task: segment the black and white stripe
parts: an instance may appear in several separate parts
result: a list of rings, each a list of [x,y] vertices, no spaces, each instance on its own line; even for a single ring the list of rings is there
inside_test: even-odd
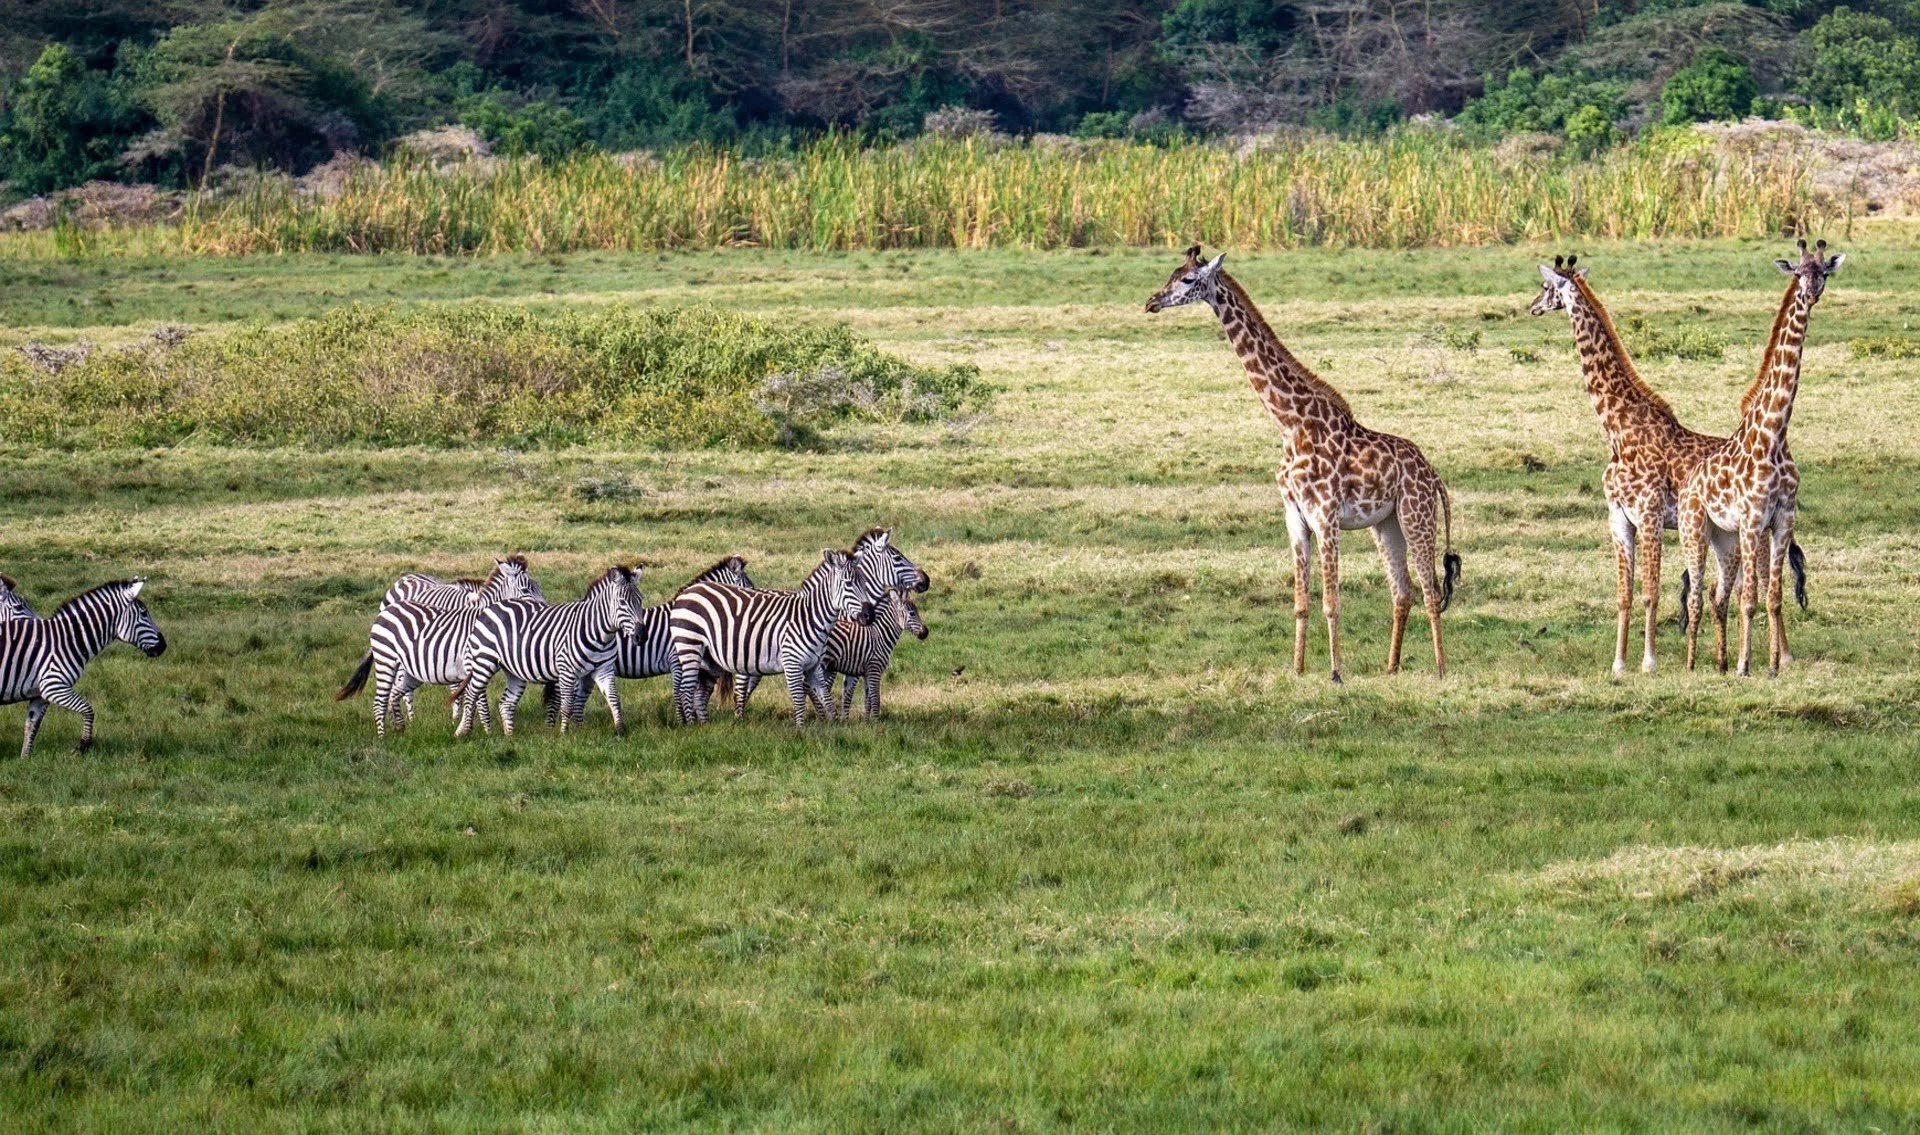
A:
[[[840,705],[840,716],[849,718],[856,685],[865,682],[865,712],[870,719],[880,715],[880,680],[889,667],[892,655],[902,634],[910,633],[923,641],[929,633],[907,590],[898,587],[888,589],[885,602],[876,610],[870,623],[864,625],[844,618],[836,623],[821,658],[828,675],[827,687],[831,695],[833,675],[845,675],[845,680]]]
[[[486,580],[460,579],[446,581],[425,573],[411,573],[404,575],[391,586],[382,600],[381,609],[400,603],[409,603],[441,610],[471,609],[500,601],[523,598],[545,600],[537,582],[531,577],[526,559],[522,554],[495,560],[494,569]]]
[[[85,751],[93,741],[95,717],[93,706],[73,688],[87,665],[111,643],[123,640],[155,658],[166,650],[166,642],[145,605],[137,599],[145,581],[137,579],[103,584],[61,605],[45,619],[23,618],[0,623],[0,705],[28,701],[22,757],[30,756],[39,726],[50,703],[81,714],[83,723],[80,750]]]
[[[721,674],[747,675],[784,674],[792,702],[796,724],[804,724],[808,690],[814,688],[830,719],[836,715],[828,701],[819,659],[836,620],[854,613],[870,617],[857,595],[853,554],[845,550],[825,549],[821,561],[798,591],[754,590],[712,582],[696,583],[682,590],[671,603],[670,630],[674,646],[675,705],[683,721],[708,721],[709,680]]]
[[[642,608],[636,633],[621,636],[615,658],[615,677],[634,680],[672,674],[674,653],[669,626],[670,601]],[[680,590],[697,583],[712,582],[748,589],[755,587],[747,572],[745,558],[733,554],[690,579]],[[559,705],[554,682],[543,687],[543,701],[549,725],[557,723]],[[576,688],[575,701],[569,710],[576,724],[582,720],[591,688],[582,683]]]
[[[397,733],[414,718],[414,691],[424,685],[445,685],[457,689],[467,676],[469,647],[480,609],[445,610],[404,602],[383,608],[372,625],[369,648],[354,673],[334,697],[342,701],[359,693],[371,673],[373,680],[373,705],[377,736],[385,737],[390,718]]]
[[[612,713],[617,734],[625,732],[614,678],[614,660],[621,634],[635,632],[642,601],[637,586],[640,569],[616,566],[606,571],[581,600],[551,605],[531,600],[513,600],[480,609],[472,642],[457,737],[470,733],[476,698],[484,705],[486,687],[496,671],[507,675],[499,712],[505,735],[513,734],[515,708],[529,683],[556,682],[562,704],[572,706],[577,686],[590,678],[600,687]],[[559,726],[564,733],[571,715],[563,715]]]
[[[16,582],[10,577],[0,574],[0,622],[36,618],[37,614],[23,596],[19,594]]]

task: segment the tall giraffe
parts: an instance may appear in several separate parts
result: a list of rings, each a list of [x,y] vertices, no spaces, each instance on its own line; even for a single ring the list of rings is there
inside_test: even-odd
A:
[[[1783,297],[1756,378],[1742,399],[1740,423],[1734,434],[1702,461],[1682,489],[1679,504],[1681,540],[1694,579],[1700,579],[1710,544],[1720,568],[1720,581],[1713,597],[1718,668],[1724,673],[1727,665],[1727,606],[1733,579],[1739,579],[1741,612],[1738,673],[1750,675],[1752,623],[1762,579],[1766,580],[1770,636],[1769,675],[1776,677],[1782,664],[1790,661],[1782,612],[1783,573],[1789,566],[1797,573],[1796,598],[1805,606],[1804,575],[1793,540],[1799,478],[1786,441],[1800,375],[1803,343],[1811,310],[1823,294],[1827,279],[1842,265],[1844,253],[1827,257],[1824,239],[1810,251],[1802,238],[1799,261],[1775,260],[1776,267],[1793,278]],[[1687,666],[1694,667],[1704,587],[1690,597]]]
[[[1543,289],[1529,310],[1538,317],[1560,309],[1568,311],[1590,400],[1610,443],[1610,456],[1602,478],[1616,560],[1617,628],[1614,674],[1626,672],[1636,560],[1640,569],[1644,619],[1643,672],[1656,668],[1655,643],[1660,593],[1663,529],[1677,527],[1677,494],[1695,467],[1726,440],[1682,427],[1670,406],[1639,377],[1610,318],[1587,282],[1587,269],[1574,267],[1578,257],[1556,258],[1553,266],[1539,265]]]
[[[1283,461],[1277,473],[1294,557],[1295,674],[1304,673],[1312,556],[1318,540],[1324,614],[1328,630],[1332,681],[1343,680],[1339,630],[1339,535],[1342,530],[1369,528],[1381,553],[1392,597],[1393,614],[1387,673],[1398,673],[1405,625],[1412,605],[1409,554],[1431,628],[1437,676],[1444,677],[1446,668],[1440,617],[1448,606],[1460,571],[1460,557],[1451,550],[1450,497],[1434,469],[1412,442],[1359,425],[1341,394],[1298,361],[1283,345],[1240,285],[1222,270],[1224,252],[1203,265],[1198,245],[1188,249],[1185,262],[1145,304],[1148,313],[1195,302],[1206,302],[1220,320],[1249,377],[1250,383],[1279,425],[1283,439]],[[1444,578],[1436,579],[1434,560],[1444,517]]]

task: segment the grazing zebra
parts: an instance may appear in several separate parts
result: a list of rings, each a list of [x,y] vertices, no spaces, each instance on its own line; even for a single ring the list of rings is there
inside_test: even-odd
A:
[[[885,593],[889,588],[900,587],[923,593],[929,589],[931,577],[891,543],[891,530],[875,527],[861,534],[854,543],[856,586],[860,600],[870,609],[876,609],[885,602]],[[744,717],[746,706],[759,682],[759,676],[750,674],[732,675],[717,675],[718,694],[723,698],[732,697],[737,718]]]
[[[640,569],[617,565],[607,571],[580,600],[552,605],[530,600],[514,600],[480,609],[470,650],[457,738],[470,733],[476,698],[484,705],[486,688],[496,670],[507,675],[499,710],[504,735],[513,735],[515,709],[529,682],[557,682],[562,705],[572,706],[576,688],[590,677],[600,688],[614,719],[616,735],[625,731],[613,674],[620,635],[636,632],[642,601],[637,586]],[[567,731],[570,715],[562,715],[559,729]]]
[[[16,620],[33,619],[38,617],[35,611],[18,592],[16,582],[10,577],[0,573],[0,622]]]
[[[820,667],[821,653],[837,619],[857,613],[863,622],[871,618],[871,609],[858,598],[854,554],[848,551],[829,548],[798,591],[752,590],[711,582],[693,584],[681,591],[671,603],[670,629],[675,651],[675,704],[683,721],[709,721],[707,675],[758,675],[778,673],[785,675],[797,726],[805,723],[807,690],[813,687],[830,720],[835,716],[824,687],[826,678]]]
[[[49,703],[81,714],[83,724],[79,750],[85,752],[93,742],[95,719],[94,707],[73,688],[86,666],[114,641],[125,641],[154,658],[165,652],[166,641],[145,605],[137,599],[145,580],[137,579],[102,584],[64,603],[45,619],[17,619],[0,623],[0,705],[28,701],[22,757],[30,756],[36,735]]]
[[[398,733],[414,718],[414,691],[424,685],[446,685],[457,689],[468,673],[467,651],[481,609],[442,610],[403,601],[387,607],[378,614],[370,632],[370,644],[358,667],[333,698],[340,702],[358,694],[372,673],[374,712],[377,736],[384,738],[390,717]],[[486,729],[486,714],[483,707],[482,724]]]
[[[615,676],[624,679],[643,679],[672,673],[674,654],[669,627],[670,601],[643,608],[640,614],[639,628],[634,634],[621,636],[615,659]],[[733,554],[697,575],[681,588],[703,582],[716,582],[750,590],[755,586],[747,573],[745,558]],[[548,682],[543,688],[543,701],[549,726],[557,723],[559,708],[555,683]],[[582,683],[576,689],[576,700],[569,709],[575,723],[583,720],[590,688]]]
[[[865,625],[844,618],[835,624],[822,657],[830,696],[834,674],[846,676],[839,710],[842,718],[849,718],[856,685],[865,681],[865,715],[876,719],[880,713],[880,680],[887,670],[901,634],[906,631],[922,641],[928,636],[928,631],[908,591],[902,588],[889,588],[884,603],[876,610],[870,623]]]
[[[409,603],[440,610],[456,610],[473,608],[504,600],[523,598],[545,600],[537,581],[532,578],[524,554],[496,560],[494,568],[486,580],[460,579],[445,581],[426,573],[411,573],[404,575],[389,588],[381,603],[381,610],[398,603]]]

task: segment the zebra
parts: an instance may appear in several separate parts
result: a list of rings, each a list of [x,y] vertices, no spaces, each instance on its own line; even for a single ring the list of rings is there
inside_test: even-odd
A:
[[[527,598],[545,600],[537,581],[530,576],[526,556],[517,554],[496,561],[493,570],[485,580],[461,579],[446,581],[425,573],[411,573],[404,575],[389,588],[382,600],[381,609],[404,602],[441,610],[468,609],[507,599]]]
[[[807,690],[814,687],[829,719],[835,716],[824,688],[825,676],[820,667],[821,653],[837,619],[857,613],[862,622],[871,618],[871,609],[858,598],[854,553],[830,547],[798,591],[752,590],[713,582],[695,583],[677,594],[670,607],[670,630],[675,652],[675,704],[683,721],[709,721],[706,675],[756,675],[780,673],[786,677],[796,725],[805,724]]]
[[[66,602],[46,618],[15,619],[0,624],[0,705],[28,701],[21,757],[31,756],[37,731],[50,703],[81,714],[83,725],[78,750],[85,753],[94,741],[95,713],[92,705],[73,688],[87,665],[114,641],[126,641],[151,658],[161,656],[168,645],[146,606],[138,598],[145,581],[139,578],[102,584]]]
[[[928,631],[907,589],[888,588],[886,602],[875,611],[871,623],[863,625],[844,618],[835,624],[822,657],[822,662],[828,674],[827,690],[831,696],[833,674],[844,675],[845,679],[840,706],[841,718],[850,718],[856,685],[865,681],[865,715],[876,719],[880,713],[880,680],[887,670],[901,634],[906,631],[922,641],[928,636]]]
[[[480,609],[470,650],[457,738],[470,734],[476,698],[484,708],[486,687],[497,670],[507,676],[499,710],[504,735],[512,737],[516,705],[530,682],[557,682],[562,705],[572,706],[578,686],[590,677],[600,688],[612,714],[617,735],[626,731],[613,676],[620,635],[636,632],[642,600],[636,584],[641,568],[616,565],[604,573],[581,600],[551,605],[531,600],[514,600]],[[566,732],[571,714],[561,716],[560,730]]]
[[[615,659],[615,676],[624,679],[643,679],[673,673],[674,654],[669,627],[670,601],[641,609],[638,631],[621,636]],[[737,554],[725,558],[694,577],[682,588],[703,582],[716,582],[752,590],[755,586],[747,572],[747,561]],[[543,702],[549,726],[557,723],[559,708],[555,683],[549,682],[543,686]],[[584,683],[576,688],[576,700],[569,709],[575,723],[582,721],[590,689]]]
[[[351,676],[333,697],[339,702],[357,695],[373,675],[373,706],[377,736],[385,738],[390,717],[398,733],[414,718],[413,692],[422,685],[459,686],[468,672],[467,652],[481,608],[442,610],[402,601],[380,611],[371,628],[369,649]],[[488,728],[483,708],[482,726]]]
[[[0,573],[0,622],[19,620],[38,619],[37,613],[18,591],[18,584],[10,577]]]
[[[891,529],[872,527],[855,539],[852,550],[856,563],[856,584],[860,599],[870,609],[877,610],[885,601],[885,592],[892,587],[907,588],[924,594],[930,587],[930,576],[891,543]],[[759,674],[723,675],[716,678],[717,691],[722,698],[732,697],[737,718],[744,716],[746,705],[759,683]]]

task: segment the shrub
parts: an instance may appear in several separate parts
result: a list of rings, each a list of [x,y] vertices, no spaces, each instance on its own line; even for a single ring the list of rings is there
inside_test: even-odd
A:
[[[1920,340],[1902,336],[1856,338],[1849,341],[1849,348],[1852,356],[1858,358],[1909,359],[1920,358]]]
[[[1592,104],[1582,107],[1567,118],[1565,128],[1568,143],[1581,157],[1588,157],[1615,144],[1620,139],[1621,134],[1602,110]]]
[[[1808,49],[1796,78],[1795,87],[1817,107],[1842,113],[1871,108],[1897,115],[1910,115],[1920,109],[1920,45],[1885,17],[1842,7],[1823,17],[1806,35]]]
[[[40,193],[118,174],[118,158],[129,137],[143,122],[125,79],[89,69],[83,60],[62,43],[47,46],[9,93],[11,106],[4,133],[0,133],[0,173],[28,192]]]
[[[1654,324],[1638,313],[1627,316],[1622,330],[1627,347],[1631,354],[1644,359],[1676,358],[1692,361],[1718,361],[1724,357],[1728,339],[1703,328],[1686,327],[1675,330],[1667,330]]]
[[[1661,90],[1662,119],[1666,125],[1677,125],[1699,121],[1738,119],[1750,111],[1758,94],[1756,82],[1748,65],[1725,49],[1709,46],[1697,51],[1689,63],[1670,77]]]
[[[549,312],[478,304],[396,311],[358,305],[283,326],[253,326],[222,335],[199,335],[170,347],[156,339],[125,351],[94,352],[53,369],[19,355],[0,359],[0,441],[46,444],[170,444],[191,439],[225,443],[394,445],[636,443],[654,445],[762,445],[800,437],[839,419],[921,420],[983,404],[991,395],[973,367],[922,368],[880,351],[844,327],[777,324],[710,308]],[[809,399],[769,409],[769,391],[805,386]]]

